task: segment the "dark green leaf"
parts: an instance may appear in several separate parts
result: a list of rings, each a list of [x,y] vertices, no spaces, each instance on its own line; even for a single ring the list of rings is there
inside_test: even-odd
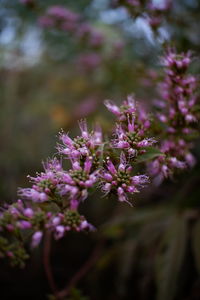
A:
[[[143,208],[132,211],[124,216],[119,216],[112,219],[103,226],[102,225],[103,229],[105,225],[106,229],[108,227],[112,227],[117,225],[118,224],[122,224],[126,223],[131,224],[141,224],[150,222],[155,220],[155,221],[165,217],[167,214],[167,216],[171,214],[171,212],[168,207],[164,206],[161,206],[161,207],[154,208],[156,207],[145,209]]]
[[[173,300],[176,293],[177,281],[183,261],[185,254],[186,247],[187,241],[187,225],[184,218],[178,217],[173,217],[169,225],[169,227],[163,238],[163,241],[161,246],[160,253],[157,259],[156,267],[157,293],[157,300]]]
[[[110,226],[104,226],[102,231],[103,235],[109,238],[113,238],[114,239],[118,238],[122,235],[124,230],[123,229],[121,225],[119,224],[114,224]]]
[[[138,163],[149,161],[159,156],[164,156],[164,154],[158,149],[153,147],[149,147],[147,148],[146,149],[146,153],[143,154],[138,157],[137,160]]]
[[[124,296],[126,293],[126,287],[127,281],[132,271],[133,265],[134,264],[135,252],[137,247],[137,243],[135,239],[131,239],[129,240],[128,240],[122,244],[120,252],[120,256],[118,260],[118,267],[119,269],[118,274],[117,287],[118,293],[122,296]]]
[[[200,220],[198,220],[194,226],[192,236],[192,244],[193,252],[195,260],[195,264],[198,272],[200,273]]]

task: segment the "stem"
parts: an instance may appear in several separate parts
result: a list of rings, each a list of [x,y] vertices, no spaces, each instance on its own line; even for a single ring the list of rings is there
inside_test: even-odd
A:
[[[77,284],[77,283],[89,270],[94,264],[97,260],[103,247],[104,241],[100,241],[95,248],[93,252],[89,258],[78,271],[77,271],[69,282],[66,288],[57,293],[57,297],[60,299],[61,299],[67,296],[69,293],[72,287]]]
[[[51,251],[51,232],[49,231],[47,231],[45,236],[44,245],[43,259],[44,267],[48,282],[51,289],[55,297],[57,298],[57,287],[55,282],[54,279],[51,267],[50,259]]]

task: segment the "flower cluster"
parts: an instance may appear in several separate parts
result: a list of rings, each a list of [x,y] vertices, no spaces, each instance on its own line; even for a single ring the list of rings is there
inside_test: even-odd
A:
[[[43,164],[45,172],[39,173],[41,174],[38,173],[36,177],[32,177],[28,176],[33,184],[31,188],[27,188],[19,189],[19,196],[24,199],[29,200],[40,203],[48,201],[59,201],[60,197],[60,195],[59,197],[60,192],[58,188],[59,186],[63,181],[64,172],[62,168],[61,163],[56,159],[52,159],[54,160],[49,160],[45,163]]]
[[[66,232],[73,231],[79,232],[82,231],[91,231],[95,230],[94,226],[87,222],[87,221],[84,216],[81,215],[75,210],[68,209],[63,212],[65,213],[60,213],[51,217],[49,223],[45,226],[54,232],[55,239],[59,239],[63,237]]]
[[[65,173],[63,183],[59,185],[60,192],[61,196],[68,195],[70,201],[70,205],[73,209],[78,207],[79,203],[84,200],[88,197],[88,189],[94,186],[98,179],[98,170],[96,170],[92,172],[92,159],[91,157],[87,157],[84,163],[84,165],[82,168],[80,162],[76,159],[72,164],[72,169]]]
[[[76,61],[78,65],[80,70],[86,71],[88,72],[97,68],[101,64],[102,60],[101,56],[97,53],[93,51],[93,52],[86,53],[84,54],[80,54],[77,60]]]
[[[152,29],[156,29],[162,24],[164,17],[170,10],[172,5],[172,1],[170,0],[159,1],[129,0],[114,0],[113,3],[114,6],[125,6],[130,13],[132,15],[135,17],[139,16],[143,16],[148,22]]]
[[[85,50],[78,54],[77,52],[73,62],[77,66],[79,71],[88,72],[94,70],[105,63],[110,63],[118,57],[122,55],[122,51],[124,47],[124,43],[121,39],[117,40],[108,40],[105,33],[100,30],[91,24],[83,20],[81,13],[77,13],[66,7],[61,5],[54,5],[47,7],[45,12],[38,17],[38,23],[41,28],[51,30],[52,32],[59,31],[65,34],[69,37],[78,45]],[[28,8],[33,9],[37,12],[41,11],[43,8],[40,3],[33,0],[21,0],[20,2]],[[110,47],[106,47],[109,42]]]
[[[97,126],[90,131],[85,120],[79,122],[81,134],[73,138],[62,130],[59,135],[60,142],[57,146],[59,158],[50,159],[43,163],[44,171],[33,177],[28,176],[33,185],[29,188],[19,188],[19,194],[20,200],[2,210],[0,214],[0,230],[2,234],[0,241],[0,255],[11,259],[14,264],[22,264],[27,257],[26,251],[22,242],[24,237],[30,236],[32,248],[39,244],[47,230],[57,239],[64,237],[70,231],[91,231],[95,229],[79,212],[80,203],[88,198],[91,190],[100,186],[105,195],[116,195],[119,201],[130,203],[132,196],[148,184],[150,180],[148,176],[144,174],[140,167],[147,163],[149,173],[157,184],[161,183],[164,178],[171,177],[176,170],[181,170],[194,165],[195,161],[191,151],[193,135],[197,132],[197,121],[199,117],[195,104],[197,99],[195,94],[196,80],[194,76],[188,75],[187,70],[191,60],[190,53],[178,55],[173,51],[169,51],[163,61],[165,68],[165,77],[161,87],[161,100],[157,101],[160,110],[157,115],[155,131],[153,125],[152,118],[139,103],[135,101],[134,96],[128,96],[120,106],[109,100],[105,100],[105,105],[109,111],[115,115],[116,121],[111,131],[114,135],[110,135],[108,140],[104,141],[101,128]],[[69,169],[64,168],[63,160],[67,160],[70,164]],[[152,131],[157,135],[155,139],[152,135]],[[8,235],[12,236],[10,243]]]
[[[87,124],[85,120],[79,121],[79,126],[81,131],[81,135],[74,138],[75,139],[70,138],[68,134],[62,131],[59,136],[60,140],[62,143],[57,146],[58,151],[65,159],[69,159],[71,161],[72,167],[70,170],[63,175],[63,182],[59,184],[59,188],[61,196],[67,195],[70,201],[70,206],[77,208],[80,202],[86,199],[88,195],[88,189],[92,187],[97,182],[100,164],[100,160],[102,156],[102,146],[103,140],[101,128],[98,126],[91,132],[88,131]]]
[[[66,207],[70,207],[76,210],[80,202],[87,198],[88,193],[88,189],[92,187],[98,180],[99,164],[102,153],[101,149],[102,141],[102,133],[100,127],[96,127],[95,130],[90,133],[88,132],[87,125],[85,121],[80,122],[81,135],[73,139],[70,138],[68,134],[61,132],[59,137],[63,144],[58,146],[57,148],[60,154],[65,158],[70,160],[72,167],[67,171],[63,169],[61,161],[55,158],[44,163],[44,171],[35,177],[29,177],[33,184],[31,188],[19,188],[19,194],[20,198],[41,204],[44,203],[54,203],[61,208]]]
[[[149,171],[155,178],[155,183],[160,183],[165,178],[173,175],[176,170],[191,167],[195,164],[195,159],[190,151],[192,147],[191,141],[197,133],[197,129],[198,111],[196,105],[197,98],[196,91],[197,81],[195,77],[187,73],[188,68],[191,62],[191,53],[186,53],[178,54],[173,50],[169,49],[162,61],[165,68],[165,76],[164,80],[160,86],[160,94],[162,100],[156,101],[159,111],[157,117],[161,123],[161,132],[162,140],[160,144],[160,150],[166,155],[159,157],[149,165]]]
[[[132,166],[128,163],[127,163],[125,154],[122,151],[120,158],[120,162],[117,168],[110,159],[111,158],[107,157],[105,162],[105,166],[102,170],[101,174],[102,184],[102,188],[103,190],[106,194],[111,193],[116,193],[120,202],[126,202],[130,203],[128,200],[128,194],[133,194],[139,192],[138,188],[141,188],[145,186],[149,181],[149,180],[148,176],[144,175],[138,175],[132,176],[131,174],[132,170]]]
[[[110,100],[105,100],[105,105],[109,111],[113,113],[118,118],[114,128],[114,134],[115,138],[111,141],[111,148],[120,150],[120,159],[118,164],[114,164],[109,156],[105,158],[104,167],[101,173],[102,185],[102,189],[106,194],[111,193],[116,193],[120,202],[128,202],[128,195],[139,192],[139,188],[143,188],[149,181],[148,176],[144,175],[145,174],[132,176],[132,165],[140,155],[146,153],[147,149],[155,143],[155,139],[151,137],[147,137],[150,126],[150,122],[149,117],[145,110],[136,102],[133,96],[129,95],[126,100],[124,100],[121,106],[118,106]]]
[[[172,50],[168,50],[167,54],[163,59],[163,64],[165,67],[165,73],[166,75],[164,81],[160,86],[160,93],[163,100],[159,104],[164,108],[162,113],[158,116],[162,122],[167,125],[167,129],[169,133],[173,133],[181,131],[185,134],[191,133],[191,125],[197,121],[195,106],[197,99],[195,92],[197,84],[197,81],[195,77],[187,73],[187,70],[191,62],[191,52],[179,54]]]
[[[63,30],[71,32],[75,30],[78,26],[79,19],[79,15],[64,7],[60,6],[52,6],[47,9],[47,10],[45,14],[39,18],[39,23],[42,27],[49,28],[56,28],[56,27]]]
[[[80,71],[89,72],[96,69],[101,64],[103,60],[100,51],[105,43],[105,38],[103,34],[92,26],[86,22],[82,20],[80,15],[70,10],[65,7],[60,5],[50,6],[46,11],[44,15],[39,17],[38,21],[40,26],[44,28],[51,29],[57,29],[66,33],[70,34],[76,41],[85,47],[86,51],[76,56],[75,61],[75,65],[77,65]]]
[[[100,146],[101,146],[103,142],[102,137],[102,133],[101,128],[97,126],[94,130],[95,131],[90,132],[88,131],[87,124],[85,120],[80,120],[79,125],[81,131],[81,135],[73,139],[71,139],[67,133],[61,132],[59,136],[59,138],[62,143],[60,146],[59,144],[57,148],[59,152],[59,153],[64,155],[65,158],[71,159],[75,159],[80,158],[84,159],[89,156],[93,157],[97,162],[101,154]]]
[[[84,42],[91,48],[98,48],[102,46],[104,41],[104,38],[102,34],[87,23],[82,21],[80,15],[60,5],[50,6],[46,11],[44,15],[40,17],[38,21],[40,26],[44,28],[58,28],[58,29],[68,33],[72,33],[80,42]]]
[[[68,171],[58,171],[56,172],[48,171],[44,173],[43,172],[35,177],[31,177],[33,184],[31,188],[19,188],[19,195],[22,199],[27,200],[34,202],[38,204],[47,203],[47,204],[54,203],[61,208],[66,207],[70,207],[74,209],[78,207],[79,203],[87,198],[88,194],[88,189],[92,187],[97,181],[98,177],[98,170],[92,171],[93,164],[91,157],[87,157],[84,163],[83,167],[81,167],[81,163],[77,160],[72,161],[72,168]]]
[[[127,97],[127,100],[123,101],[122,105],[119,107],[111,101],[105,101],[105,104],[109,111],[110,111],[117,116],[117,122],[115,128],[115,138],[112,142],[113,147],[124,150],[132,159],[137,157],[137,156],[146,152],[146,148],[152,146],[156,141],[153,137],[148,138],[148,131],[150,127],[150,122],[149,117],[144,109],[138,105],[134,98],[131,95]]]
[[[94,227],[86,221],[85,217],[79,214],[78,211],[70,209],[69,208],[62,212],[45,209],[35,205],[28,203],[29,206],[24,205],[23,201],[19,200],[17,202],[6,207],[0,214],[0,231],[2,236],[0,240],[0,255],[9,258],[13,264],[18,264],[23,266],[24,261],[28,258],[26,251],[21,241],[23,236],[27,234],[31,236],[31,246],[36,247],[41,242],[44,232],[48,230],[54,235],[55,239],[62,238],[66,232],[73,231],[79,232],[82,231],[89,231],[94,230]],[[8,235],[11,234],[14,238],[11,243],[8,239]]]
[[[148,173],[154,178],[154,182],[157,186],[158,185],[166,178],[171,177],[173,176],[174,172],[185,169],[189,166],[189,167],[193,167],[195,163],[195,159],[194,157],[190,152],[191,143],[188,143],[182,139],[177,139],[177,140],[172,137],[161,142],[160,147],[160,151],[161,151],[163,155],[158,156],[156,159],[148,164]]]

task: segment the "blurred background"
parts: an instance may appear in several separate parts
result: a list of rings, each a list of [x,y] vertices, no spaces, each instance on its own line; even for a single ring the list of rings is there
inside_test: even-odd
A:
[[[195,58],[190,71],[195,74],[199,73],[200,65],[199,55],[200,45],[200,0],[175,0],[166,11],[161,9],[154,20],[142,10],[133,10],[129,1],[89,0],[67,0],[63,1],[43,0],[0,0],[0,175],[0,203],[11,203],[16,200],[17,187],[28,187],[27,174],[34,175],[36,171],[41,171],[41,161],[56,154],[57,135],[61,128],[73,135],[77,133],[77,120],[86,117],[90,125],[96,122],[100,123],[105,132],[109,133],[111,118],[102,104],[106,98],[119,102],[132,92],[150,109],[152,102],[158,97],[157,82],[164,76],[159,62],[166,44],[176,46],[179,52],[191,50]],[[200,300],[200,201],[200,176],[200,142],[196,141],[194,151],[197,161],[195,168],[176,178],[174,182],[164,182],[160,188],[149,187],[135,200],[134,209],[117,203],[115,199],[103,199],[92,195],[82,209],[89,221],[99,228],[97,233],[86,236],[70,234],[65,240],[53,243],[52,263],[57,283],[61,288],[90,255],[100,235],[105,239],[100,257],[86,277],[81,280],[69,299],[94,299],[181,300]],[[46,299],[51,292],[43,270],[42,247],[32,253],[30,261],[24,270],[13,269],[3,262],[0,272],[1,299]],[[73,12],[69,24],[52,26],[45,17],[46,10],[53,5],[61,5]],[[80,23],[79,31],[75,31],[72,25],[78,19]],[[155,5],[162,5],[166,1],[156,0]]]

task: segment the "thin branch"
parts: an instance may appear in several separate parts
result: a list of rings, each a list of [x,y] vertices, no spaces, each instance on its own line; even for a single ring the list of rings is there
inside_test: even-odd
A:
[[[58,294],[57,289],[56,283],[55,283],[51,267],[50,259],[51,251],[51,232],[49,231],[47,231],[45,235],[44,246],[43,259],[44,267],[48,282],[51,289],[54,294],[55,297],[58,298],[57,295]]]
[[[84,276],[95,263],[97,260],[101,252],[104,242],[102,239],[97,245],[89,258],[78,271],[77,271],[69,282],[66,288],[57,293],[57,297],[60,299],[64,298],[65,297],[69,294],[72,287],[76,285],[79,280]]]

